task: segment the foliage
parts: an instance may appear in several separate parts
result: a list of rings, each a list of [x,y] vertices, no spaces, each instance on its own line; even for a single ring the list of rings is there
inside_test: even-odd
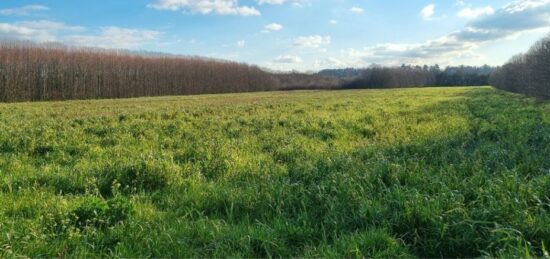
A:
[[[547,253],[550,236],[550,106],[487,87],[377,90],[307,91],[61,102],[0,104],[0,257],[368,257],[538,257]]]
[[[364,69],[342,69],[324,70],[318,73],[321,75],[343,79],[342,87],[347,88],[397,88],[414,87],[437,86],[482,86],[489,85],[489,77],[494,68],[486,65],[481,67],[461,66],[455,67],[449,66],[442,71],[438,65],[432,66],[417,66],[403,65],[400,67],[386,67],[374,66]]]
[[[524,94],[542,99],[550,99],[550,35],[534,44],[526,54],[520,54],[513,57],[508,62],[493,73],[491,77],[491,85],[497,88],[512,92]]]

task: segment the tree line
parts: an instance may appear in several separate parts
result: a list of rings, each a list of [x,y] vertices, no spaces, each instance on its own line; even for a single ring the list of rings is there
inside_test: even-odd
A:
[[[491,85],[497,88],[504,90],[536,97],[540,99],[550,99],[550,34],[534,44],[527,53],[514,56],[504,65],[496,70],[491,77]]]
[[[439,65],[429,66],[419,66],[403,65],[399,67],[385,67],[374,65],[369,68],[363,69],[354,69],[350,68],[344,69],[334,69],[319,71],[320,75],[336,77],[344,79],[343,88],[391,88],[414,87],[439,86],[474,86],[489,85],[489,77],[494,68],[487,65],[478,67],[472,66],[449,66],[442,70]]]
[[[305,89],[391,88],[400,87],[487,85],[489,76],[493,68],[488,66],[478,67],[470,67],[464,66],[441,69],[437,66],[417,66],[403,65],[399,67],[384,67],[374,65],[365,69],[344,69],[324,70],[317,73],[301,73],[297,72],[281,73],[266,70],[259,67],[240,63],[199,57],[170,55],[155,53],[73,47],[57,43],[42,44],[17,41],[0,41],[0,102],[116,98],[126,98],[146,96],[180,95],[214,93],[242,92]]]
[[[84,48],[73,48],[58,44],[40,44],[16,42],[1,42],[0,47],[0,101],[26,101],[109,98],[123,98],[143,96],[177,95],[211,93],[261,91],[278,89],[279,83],[273,75],[257,67],[239,63],[195,57],[187,57],[137,53],[125,51]]]
[[[17,41],[0,41],[0,102],[116,98],[127,98],[145,96],[181,95],[215,93],[244,92],[302,89],[330,89],[341,88],[344,80],[317,74],[297,73],[282,73],[270,72],[259,67],[240,63],[199,57],[167,55],[158,53],[137,52],[91,48],[72,47],[57,43],[37,43]]]

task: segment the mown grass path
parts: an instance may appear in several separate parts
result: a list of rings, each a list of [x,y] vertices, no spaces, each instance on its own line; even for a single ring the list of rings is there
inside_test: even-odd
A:
[[[25,256],[93,257],[97,256],[154,257],[412,257],[543,256],[550,245],[550,105],[537,103],[530,99],[485,88],[436,88],[384,90],[309,91],[63,102],[0,104],[0,257]]]

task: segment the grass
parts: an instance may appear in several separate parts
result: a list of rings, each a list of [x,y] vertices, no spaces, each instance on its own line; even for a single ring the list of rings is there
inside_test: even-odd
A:
[[[481,88],[438,88],[386,90],[310,91],[64,102],[0,104],[0,257],[389,257],[413,257],[548,256],[550,241],[550,105],[485,87]]]

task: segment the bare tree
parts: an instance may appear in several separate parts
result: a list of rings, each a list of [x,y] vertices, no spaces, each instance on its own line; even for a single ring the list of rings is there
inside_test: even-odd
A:
[[[122,98],[129,97],[213,93],[276,90],[280,88],[279,82],[275,76],[257,67],[239,63],[195,57],[175,56],[145,53],[136,53],[127,51],[69,47],[59,44],[38,44],[27,42],[0,42],[0,101],[22,101],[111,98]]]
[[[506,64],[499,68],[491,75],[491,84],[497,88],[509,91],[528,95],[543,99],[550,99],[550,35],[534,44],[526,54],[522,54],[512,57]]]

